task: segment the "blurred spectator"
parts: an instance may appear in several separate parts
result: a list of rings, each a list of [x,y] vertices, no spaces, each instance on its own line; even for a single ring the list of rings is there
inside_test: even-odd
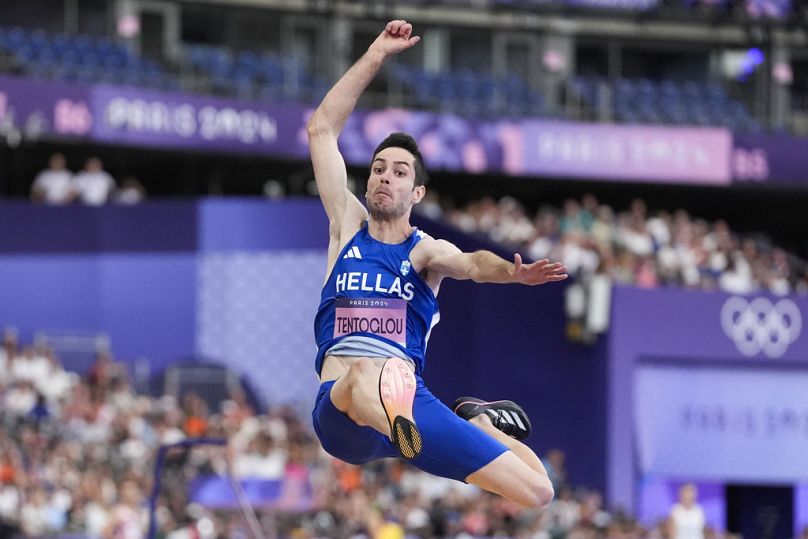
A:
[[[13,366],[13,362],[17,355],[18,339],[18,335],[16,329],[12,327],[5,327],[3,331],[2,345],[0,348],[0,389],[12,378],[10,373]]]
[[[143,185],[133,176],[128,176],[123,179],[119,188],[114,192],[113,201],[119,204],[131,205],[142,202],[146,197],[146,191]]]
[[[547,508],[549,515],[550,528],[552,535],[564,535],[577,526],[581,518],[581,507],[579,503],[575,498],[573,489],[568,485],[562,485],[555,498]]]
[[[111,517],[104,531],[105,536],[124,539],[138,539],[144,537],[148,518],[145,506],[143,506],[143,494],[139,485],[134,480],[126,480],[120,487],[118,501],[111,511]]]
[[[103,164],[99,158],[95,157],[91,157],[86,160],[84,169],[73,177],[72,185],[77,195],[78,200],[83,204],[96,206],[105,204],[109,201],[116,187],[115,181],[110,174],[103,169]]]
[[[568,484],[568,480],[566,466],[566,456],[564,452],[558,448],[554,448],[547,451],[542,461],[543,464],[553,485],[554,490],[559,491],[561,487]]]
[[[441,219],[443,214],[443,210],[440,204],[440,200],[438,194],[433,191],[428,191],[419,204],[415,207],[418,212],[419,213],[435,220]]]
[[[279,181],[275,179],[270,179],[265,182],[263,186],[263,192],[264,196],[270,199],[282,199],[287,195],[285,186]]]
[[[266,479],[279,479],[283,477],[287,459],[286,451],[278,447],[272,437],[267,432],[260,432],[250,443],[246,451],[237,455],[234,464],[234,471],[236,476]]]
[[[385,519],[381,511],[375,508],[371,508],[368,512],[367,520],[367,528],[372,539],[405,539],[405,531],[398,523]]]
[[[96,388],[101,392],[105,392],[112,387],[115,379],[125,376],[125,373],[121,364],[115,362],[110,351],[104,348],[96,352],[96,358],[89,368],[87,375],[87,382],[91,388]]]
[[[31,200],[34,202],[43,203],[51,205],[62,205],[70,203],[75,199],[76,193],[73,188],[73,173],[67,169],[65,157],[60,153],[55,153],[50,157],[48,168],[43,170],[35,177],[31,190]]]
[[[183,425],[183,429],[186,435],[193,438],[202,437],[208,429],[208,417],[209,415],[207,403],[197,395],[193,393],[187,393],[183,399],[183,410],[185,414],[185,419]]]
[[[703,510],[697,502],[697,489],[694,484],[688,483],[679,488],[679,501],[673,506],[670,516],[672,539],[704,539],[705,517]]]

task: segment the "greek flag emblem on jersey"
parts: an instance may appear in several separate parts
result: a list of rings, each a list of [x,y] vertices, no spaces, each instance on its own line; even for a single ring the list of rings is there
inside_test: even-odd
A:
[[[406,261],[402,261],[400,268],[400,273],[401,271],[402,276],[406,276],[409,272],[411,267],[411,263],[410,262],[405,260]]]

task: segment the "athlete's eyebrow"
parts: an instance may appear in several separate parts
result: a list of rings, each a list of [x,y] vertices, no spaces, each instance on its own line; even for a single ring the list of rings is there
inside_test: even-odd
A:
[[[393,161],[394,164],[399,164],[404,165],[410,168],[410,164],[406,161]],[[382,163],[386,163],[386,160],[382,158],[378,157],[372,162],[374,163],[377,161],[381,161]]]

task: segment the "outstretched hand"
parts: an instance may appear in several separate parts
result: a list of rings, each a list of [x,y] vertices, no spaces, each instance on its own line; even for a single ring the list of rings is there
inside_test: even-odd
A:
[[[520,253],[514,255],[514,261],[513,278],[514,282],[529,285],[536,285],[564,280],[568,277],[567,269],[561,262],[551,263],[548,259],[544,259],[528,264],[523,264]]]
[[[387,56],[396,54],[413,46],[420,41],[420,36],[412,36],[413,29],[412,24],[408,23],[404,20],[393,20],[386,25],[385,29],[373,43],[369,48],[379,50]]]

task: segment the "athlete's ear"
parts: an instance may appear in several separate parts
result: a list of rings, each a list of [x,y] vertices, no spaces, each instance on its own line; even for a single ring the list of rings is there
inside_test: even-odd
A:
[[[421,185],[419,186],[415,186],[413,190],[412,199],[413,204],[417,204],[424,198],[425,194],[425,186]]]

